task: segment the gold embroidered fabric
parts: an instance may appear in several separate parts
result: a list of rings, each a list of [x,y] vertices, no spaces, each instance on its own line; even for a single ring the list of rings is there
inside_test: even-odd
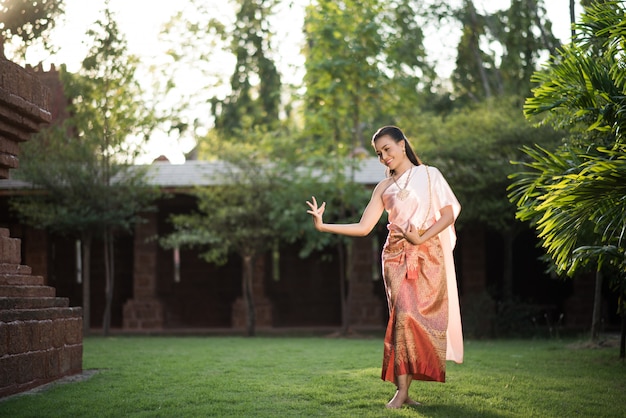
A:
[[[448,303],[445,267],[441,245],[438,236],[419,246],[412,245],[404,239],[394,239],[390,237],[383,252],[384,277],[390,316],[385,336],[382,375],[383,380],[395,382],[398,375],[410,374],[417,380],[445,381],[446,335],[448,320]]]

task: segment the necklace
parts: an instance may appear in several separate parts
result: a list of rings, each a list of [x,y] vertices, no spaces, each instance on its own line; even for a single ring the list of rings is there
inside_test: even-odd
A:
[[[412,171],[413,165],[409,170],[405,184],[403,188],[400,188],[395,178],[395,177],[392,176],[394,182],[399,189],[400,189],[396,195],[399,199],[403,201],[409,196],[410,192],[407,188],[410,178]]]

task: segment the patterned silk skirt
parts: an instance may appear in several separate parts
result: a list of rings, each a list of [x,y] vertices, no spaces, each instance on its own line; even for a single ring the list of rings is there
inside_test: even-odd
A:
[[[446,340],[446,332],[448,324],[448,299],[444,257],[439,237],[433,237],[423,244],[417,246],[409,243],[405,240],[389,236],[382,253],[383,274],[390,316],[385,336],[382,372],[382,379],[397,384],[396,376],[410,374],[412,379],[445,382]]]

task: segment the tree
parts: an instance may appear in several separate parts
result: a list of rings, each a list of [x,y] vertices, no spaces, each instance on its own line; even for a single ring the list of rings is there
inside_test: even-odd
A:
[[[267,156],[249,149],[243,144],[236,143],[230,146],[225,145],[220,154],[223,167],[217,173],[212,186],[197,188],[194,193],[197,199],[197,211],[187,214],[171,215],[171,222],[174,228],[174,232],[160,240],[165,248],[184,247],[202,249],[201,257],[208,262],[222,264],[227,261],[230,254],[235,253],[240,257],[243,265],[242,284],[242,295],[247,312],[246,335],[255,336],[256,318],[255,304],[252,290],[256,261],[273,247],[279,235],[272,219],[277,192],[283,187],[286,174],[277,166],[273,166]]]
[[[331,150],[344,156],[370,145],[363,133],[367,127],[372,133],[379,123],[390,121],[387,114],[401,109],[404,114],[419,100],[418,88],[429,85],[429,78],[433,76],[432,68],[426,63],[422,32],[417,17],[421,2],[404,0],[386,2],[378,0],[357,1],[349,0],[339,2],[324,0],[307,7],[304,28],[307,43],[304,49],[306,73],[303,80],[307,91],[304,95],[305,129],[310,138],[318,143],[315,148],[324,154]],[[402,106],[398,106],[399,96],[403,98]]]
[[[269,56],[271,52],[270,39],[272,34],[268,23],[268,19],[276,2],[275,0],[238,0],[239,9],[236,15],[235,27],[230,35],[231,41],[230,51],[236,56],[235,68],[230,80],[231,92],[223,101],[213,97],[211,102],[215,121],[215,128],[226,138],[236,135],[242,129],[258,125],[262,125],[270,129],[278,126],[281,97],[281,87],[280,76],[274,62]]]
[[[558,272],[573,275],[586,265],[596,265],[598,270],[607,265],[617,266],[617,274],[612,281],[613,288],[619,290],[622,319],[622,333],[620,357],[625,357],[626,334],[624,298],[626,263],[624,240],[626,225],[626,173],[624,169],[624,130],[626,123],[623,97],[626,89],[626,77],[623,71],[623,57],[626,34],[623,23],[626,12],[623,2],[611,1],[587,5],[572,45],[565,46],[544,72],[536,73],[534,80],[540,84],[526,103],[525,111],[528,117],[541,117],[540,122],[570,129],[575,140],[553,152],[546,150],[526,150],[533,162],[526,164],[528,171],[519,173],[511,191],[511,198],[517,205],[519,218],[533,221],[546,251],[553,261]]]
[[[85,334],[90,330],[90,277],[89,260],[92,238],[101,236],[104,245],[106,280],[106,306],[103,321],[104,333],[108,335],[114,282],[114,237],[116,232],[130,230],[139,219],[139,212],[147,210],[157,193],[146,185],[145,172],[131,166],[140,149],[140,142],[148,136],[154,122],[151,111],[145,108],[140,100],[141,91],[135,78],[136,58],[126,53],[126,45],[109,10],[105,8],[102,19],[87,33],[93,43],[79,74],[71,74],[62,69],[61,73],[64,90],[70,101],[70,116],[63,124],[42,131],[39,139],[27,143],[19,175],[47,192],[43,197],[33,196],[18,200],[14,205],[26,222],[60,233],[80,236],[84,249],[83,301]]]
[[[542,0],[512,0],[509,8],[490,14],[481,15],[476,9],[472,0],[465,0],[461,9],[452,13],[461,22],[463,30],[457,51],[456,67],[452,76],[455,91],[458,96],[466,100],[477,101],[496,96],[520,95],[525,96],[530,90],[530,77],[537,68],[538,63],[544,53],[554,54],[560,44],[551,31],[551,23],[546,18]],[[499,55],[496,51],[502,51]]]
[[[282,240],[289,243],[296,243],[301,245],[300,257],[309,257],[312,252],[335,247],[339,268],[339,285],[341,309],[341,334],[346,335],[351,331],[352,287],[354,276],[353,259],[353,238],[334,234],[322,234],[314,228],[309,215],[302,210],[302,202],[310,200],[312,192],[320,199],[324,199],[327,203],[325,218],[328,222],[339,223],[352,223],[358,221],[371,195],[371,191],[354,181],[355,166],[360,163],[351,157],[336,158],[335,170],[324,170],[324,164],[315,164],[315,159],[309,159],[291,178],[290,185],[282,190],[282,194],[277,200],[280,204],[277,208],[275,223],[280,231],[284,232]]]
[[[288,128],[281,125],[279,114],[281,103],[281,84],[279,72],[272,59],[272,32],[270,22],[276,0],[239,0],[233,3],[236,7],[233,23],[215,17],[216,12],[199,1],[193,3],[198,6],[193,16],[180,15],[169,31],[182,24],[186,29],[183,39],[184,53],[176,56],[177,62],[193,56],[208,59],[213,57],[218,46],[235,60],[228,91],[224,98],[214,96],[209,100],[214,126],[198,143],[196,151],[199,159],[216,159],[215,149],[219,149],[218,159],[225,164],[215,180],[220,185],[213,188],[197,190],[198,212],[172,218],[176,232],[163,240],[163,245],[197,246],[204,249],[202,258],[217,263],[225,262],[228,254],[237,252],[243,263],[242,291],[247,311],[247,334],[253,336],[255,332],[256,312],[251,288],[255,261],[276,244],[277,235],[269,222],[270,205],[278,190],[277,178],[281,165],[268,159],[274,155],[277,162],[284,157],[277,143]],[[230,208],[234,212],[227,221],[228,212],[206,213],[218,207]],[[214,239],[223,239],[223,246],[217,249]],[[291,143],[281,149],[288,150],[294,148]],[[238,186],[233,189],[231,181],[239,182]],[[187,229],[193,223],[196,230]],[[216,224],[206,220],[219,220]],[[221,84],[217,81],[211,88]],[[286,165],[292,160],[288,156]]]
[[[199,85],[196,96],[178,100],[176,106],[180,107],[179,114],[188,113],[190,108],[207,108],[207,113],[193,121],[182,121],[177,125],[183,130],[193,127],[195,132],[205,118],[208,122],[205,127],[208,133],[197,135],[198,142],[196,152],[199,159],[214,159],[215,149],[221,146],[221,141],[229,141],[236,136],[239,141],[246,141],[249,133],[257,130],[266,131],[279,129],[282,92],[280,74],[274,62],[272,49],[274,45],[272,21],[276,0],[238,0],[225,5],[192,0],[189,8],[180,12],[167,24],[164,35],[172,46],[168,53],[172,61],[169,66],[176,73],[186,77],[199,75],[198,79],[207,80],[206,85]],[[224,76],[231,67],[232,71],[230,78]],[[174,76],[171,80],[172,86],[177,82]]]
[[[64,13],[64,4],[63,0],[43,0],[39,1],[27,0],[2,0],[0,3],[0,52],[2,52],[4,43],[13,40],[20,45],[15,53],[23,58],[26,52],[26,48],[38,39],[41,41],[46,49],[50,47],[48,36],[49,32],[53,29],[56,23],[56,19]]]
[[[243,266],[242,283],[242,294],[247,311],[247,336],[255,335],[256,315],[254,297],[251,284],[261,278],[253,276],[255,261],[271,252],[279,253],[281,245],[287,243],[301,245],[300,257],[308,257],[312,252],[346,241],[328,234],[320,234],[314,228],[305,209],[304,203],[313,192],[329,197],[328,219],[344,221],[354,221],[354,211],[346,207],[348,202],[361,209],[365,206],[371,192],[353,181],[349,164],[344,165],[332,176],[317,167],[308,155],[304,155],[293,145],[294,137],[289,131],[275,131],[266,133],[257,133],[251,142],[249,136],[247,142],[223,143],[220,152],[221,167],[212,182],[213,186],[195,189],[194,194],[197,198],[197,210],[191,213],[173,216],[171,220],[175,231],[160,241],[167,248],[182,247],[197,248],[201,250],[201,257],[208,262],[221,263],[227,261],[229,255],[237,254],[242,261]],[[349,310],[346,301],[350,291],[346,286],[349,269],[342,268],[341,284],[343,324],[346,330]],[[345,264],[349,259],[348,255],[342,253],[340,262]]]

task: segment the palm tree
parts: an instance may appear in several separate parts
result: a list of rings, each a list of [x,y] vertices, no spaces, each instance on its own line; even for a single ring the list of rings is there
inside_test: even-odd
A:
[[[572,275],[589,265],[595,265],[598,271],[609,266],[615,266],[617,272],[611,282],[612,288],[619,292],[622,318],[622,332],[620,358],[625,358],[626,332],[625,320],[626,306],[626,246],[624,234],[626,229],[626,145],[623,140],[626,127],[626,75],[623,70],[626,39],[626,28],[623,24],[626,8],[623,2],[610,1],[585,7],[581,24],[576,25],[577,34],[571,45],[563,47],[544,72],[535,73],[533,80],[539,84],[525,104],[525,113],[528,118],[538,117],[540,124],[548,123],[572,131],[572,139],[554,152],[537,148],[525,148],[531,162],[521,163],[529,170],[515,175],[516,180],[510,190],[510,198],[518,206],[517,217],[534,223],[546,251],[553,261],[557,272]]]

